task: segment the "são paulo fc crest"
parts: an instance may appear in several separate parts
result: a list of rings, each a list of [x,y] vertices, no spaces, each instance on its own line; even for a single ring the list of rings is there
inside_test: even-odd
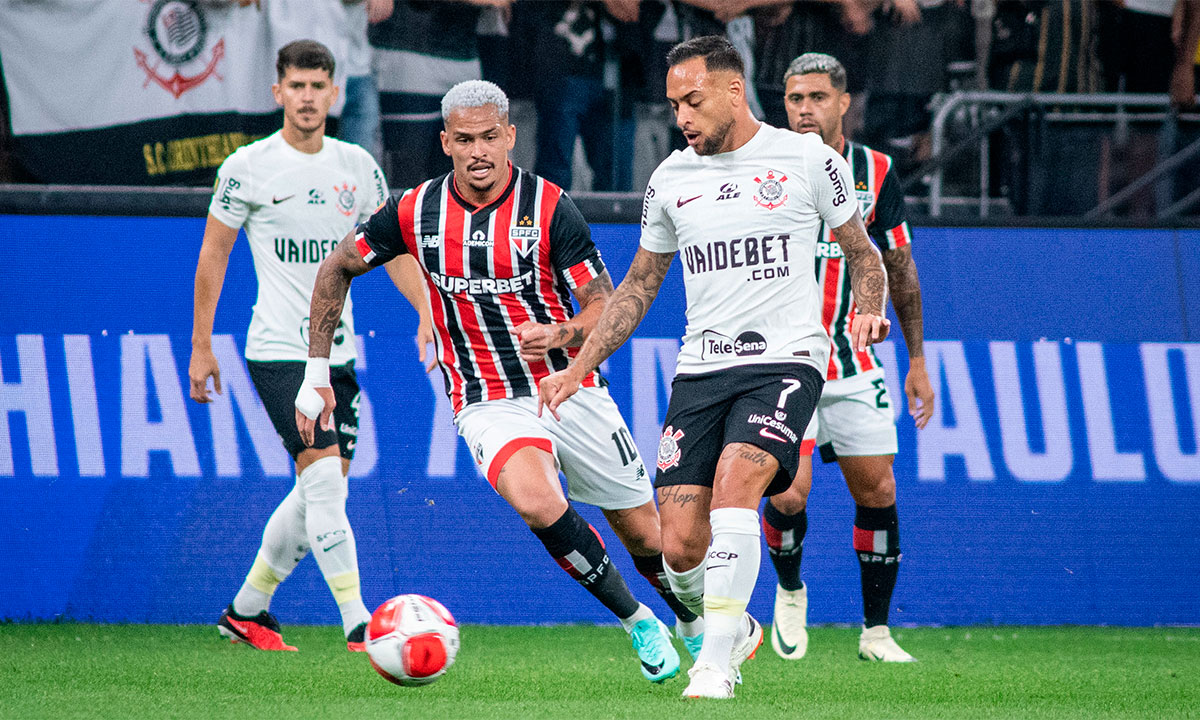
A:
[[[664,428],[660,441],[657,457],[657,466],[660,471],[665,471],[670,468],[678,466],[681,458],[681,450],[677,441],[683,438],[685,433],[682,429],[677,430],[669,425]]]
[[[521,256],[528,257],[533,249],[541,242],[541,228],[535,226],[529,216],[524,216],[515,226],[510,229],[510,242]]]
[[[148,11],[144,32],[156,57],[138,48],[133,49],[137,65],[146,73],[145,87],[153,82],[177,98],[202,84],[211,76],[221,79],[216,70],[225,53],[224,39],[219,39],[206,55],[209,32],[204,13],[197,0],[153,0]],[[168,67],[160,71],[164,62]]]
[[[789,179],[782,173],[777,176],[773,170],[768,170],[764,178],[757,177],[753,180],[759,184],[753,199],[755,204],[770,210],[783,206],[788,198],[782,183]]]
[[[348,184],[347,182],[343,182],[340,187],[336,185],[333,188],[337,194],[336,207],[339,212],[348,217],[352,215],[356,203],[356,199],[354,193],[357,188]]]

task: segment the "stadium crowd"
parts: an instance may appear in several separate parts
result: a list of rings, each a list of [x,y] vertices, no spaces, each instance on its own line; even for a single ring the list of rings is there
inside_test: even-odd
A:
[[[846,68],[854,101],[846,120],[847,136],[895,155],[903,176],[911,176],[931,156],[930,120],[941,96],[952,89],[1085,93],[1109,92],[1170,93],[1177,109],[1193,106],[1199,26],[1191,0],[409,0],[189,0],[178,5],[227,6],[267,15],[266,22],[326,42],[346,65],[339,136],[364,146],[377,158],[394,187],[405,187],[450,167],[435,139],[442,126],[436,102],[457,81],[482,78],[498,83],[514,101],[514,111],[532,136],[519,139],[517,155],[539,174],[569,190],[640,191],[651,167],[683,142],[661,97],[666,70],[665,53],[675,43],[704,34],[726,34],[746,60],[754,114],[774,125],[785,126],[782,77],[789,63],[803,52],[824,52],[839,58]],[[9,93],[0,94],[0,182],[52,182],[23,164],[11,133]],[[995,186],[1005,193],[1005,173],[1033,152],[1020,125],[993,149]],[[1118,141],[1113,155],[1130,180],[1145,171],[1138,159],[1153,158],[1154,133],[1140,137]],[[0,60],[22,52],[22,45],[0,46]],[[920,195],[919,181],[906,189]],[[172,184],[198,182],[194,176]]]

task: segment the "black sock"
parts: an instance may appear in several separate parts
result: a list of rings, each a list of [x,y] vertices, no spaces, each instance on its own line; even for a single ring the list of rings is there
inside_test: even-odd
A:
[[[901,556],[899,547],[898,520],[896,505],[885,508],[871,508],[857,505],[852,543],[860,563],[865,627],[887,624],[890,602],[896,582]]]
[[[679,620],[690,623],[699,617],[688,608],[676,597],[671,589],[664,570],[662,553],[651,556],[643,556],[631,555],[637,570],[661,596]]]
[[[639,602],[632,596],[618,570],[613,566],[601,540],[593,527],[569,505],[567,511],[548,528],[532,530],[559,565],[620,619],[628,618],[638,610]]]
[[[779,511],[768,499],[762,517],[762,523],[769,555],[777,573],[779,584],[784,590],[792,591],[800,589],[803,585],[800,574],[804,538],[807,530],[807,517],[806,509],[795,515],[787,515]]]

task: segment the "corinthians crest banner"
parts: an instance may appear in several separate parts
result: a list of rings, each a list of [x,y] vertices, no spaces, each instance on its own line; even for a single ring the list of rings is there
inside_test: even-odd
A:
[[[274,131],[280,124],[270,87],[275,80],[275,52],[289,41],[307,37],[326,43],[340,63],[345,49],[336,33],[342,3],[325,0],[273,0],[260,10],[221,0],[0,0],[0,56],[10,104],[11,127],[19,160],[40,181],[52,183],[139,184],[204,184],[211,181],[220,162],[238,146]],[[335,82],[344,85],[340,66]],[[340,114],[341,98],[332,113]]]

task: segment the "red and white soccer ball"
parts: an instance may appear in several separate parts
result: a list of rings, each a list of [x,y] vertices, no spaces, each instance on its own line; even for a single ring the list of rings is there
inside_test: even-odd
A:
[[[456,622],[450,612],[436,600],[418,594],[404,594],[386,601],[373,614],[367,630],[367,653],[372,667],[388,681],[405,686],[419,686],[431,683],[444,674],[455,660],[459,647],[459,632]]]

